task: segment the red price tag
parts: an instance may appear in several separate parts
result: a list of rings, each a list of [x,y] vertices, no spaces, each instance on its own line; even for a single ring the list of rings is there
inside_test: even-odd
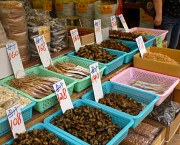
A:
[[[89,5],[85,4],[78,3],[78,12],[81,12],[86,13],[87,11],[88,6]]]
[[[55,9],[58,11],[62,11],[63,9],[63,5],[60,3],[56,3],[55,5]]]
[[[101,5],[100,8],[100,13],[103,14],[111,14],[112,12],[112,5]]]
[[[45,9],[43,10],[51,11],[52,9],[52,4],[50,3],[44,3],[43,8]]]

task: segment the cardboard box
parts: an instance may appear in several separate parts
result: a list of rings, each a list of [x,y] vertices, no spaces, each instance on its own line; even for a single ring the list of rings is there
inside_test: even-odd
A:
[[[74,45],[70,34],[70,30],[77,28],[80,36],[81,44],[81,45],[85,45],[94,43],[95,42],[94,29],[92,28],[78,27],[71,26],[67,28],[68,36],[68,46],[70,47],[74,47]],[[81,34],[81,33],[83,33],[82,37]]]
[[[153,60],[145,59],[141,58],[139,53],[134,56],[133,64],[134,62],[134,67],[140,68],[145,70],[149,70],[150,71],[164,74],[178,77],[179,79],[180,77],[180,65],[170,64],[162,62],[155,61]],[[151,47],[146,50],[148,51],[155,52],[164,54],[170,57],[176,61],[180,63],[180,51],[178,50],[166,48],[164,48]]]

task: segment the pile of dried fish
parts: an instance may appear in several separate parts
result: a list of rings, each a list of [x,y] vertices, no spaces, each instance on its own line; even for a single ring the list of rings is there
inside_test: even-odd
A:
[[[121,51],[126,52],[130,52],[130,50],[125,44],[121,42],[118,42],[114,39],[110,39],[112,40],[104,40],[100,45],[104,48],[108,48]]]
[[[16,135],[18,136],[14,141],[12,144],[13,145],[67,145],[66,143],[62,141],[58,138],[52,133],[47,132],[47,130],[43,130],[37,129],[39,130],[34,129],[34,130],[23,133]]]
[[[128,98],[126,95],[122,94],[108,93],[110,94],[107,94],[102,98],[99,100],[99,103],[104,104],[113,108],[117,109],[118,110],[122,110],[120,111],[125,112],[132,115],[137,115],[143,110],[144,106],[140,103],[136,101],[136,100],[132,98]]]
[[[60,79],[55,77],[40,77],[36,75],[27,75],[23,78],[19,78],[21,79],[13,78],[15,79],[11,80],[10,85],[11,86],[25,93],[26,93],[35,98],[40,99],[53,93],[54,92],[53,85],[54,84],[61,80]]]
[[[129,32],[129,33],[121,31],[122,30],[109,30],[109,37],[112,38],[125,40],[132,41],[136,41],[136,38],[140,36],[141,36],[141,35]],[[147,41],[146,37],[142,36],[142,37],[145,43],[146,40]]]
[[[90,75],[90,74],[89,70],[83,67],[79,66],[76,65],[76,64],[69,62],[57,62],[54,66],[52,65],[49,66],[48,69],[57,73],[63,74],[63,75],[71,77],[77,79],[81,79],[89,75]]]
[[[71,110],[67,110],[62,116],[58,116],[54,117],[54,119],[51,123],[66,131],[87,142],[92,145],[104,145],[108,143],[120,130],[120,128],[112,122],[112,120],[108,114],[99,109],[86,106],[82,106]]]
[[[97,61],[103,63],[108,63],[115,59],[118,56],[112,55],[107,51],[103,49],[100,45],[94,44],[92,45],[85,45],[85,46],[80,48],[80,50],[74,55],[81,57],[87,58],[88,59]]]

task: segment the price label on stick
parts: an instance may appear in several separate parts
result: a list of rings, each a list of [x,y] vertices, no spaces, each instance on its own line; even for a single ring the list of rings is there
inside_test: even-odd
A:
[[[60,104],[61,108],[63,112],[63,113],[67,112],[65,111],[73,108],[73,106],[70,96],[68,92],[67,87],[64,80],[62,80],[53,85],[54,89],[56,93],[57,98]]]
[[[117,26],[116,17],[117,16],[111,16],[111,21],[112,29],[114,30],[118,30]]]
[[[97,19],[99,20],[94,20],[94,26],[96,39],[96,43],[99,44],[103,41],[102,33],[101,26],[101,19]]]
[[[24,68],[21,60],[18,48],[16,41],[12,41],[12,43],[7,44],[6,47],[7,52],[12,68],[16,79],[17,78],[21,78],[25,76]]]
[[[72,29],[74,30],[70,30],[71,35],[74,45],[76,53],[80,48],[81,46],[80,36],[79,38],[78,30],[76,29]]]
[[[40,35],[42,36],[35,37],[34,40],[35,44],[37,49],[42,63],[45,68],[49,66],[51,63],[51,65],[53,64],[52,61],[48,48],[46,42],[44,35]]]
[[[126,32],[130,32],[130,31],[124,18],[123,14],[119,15],[120,20]]]
[[[11,130],[12,130],[13,136],[15,138],[17,138],[17,135],[15,134],[19,134],[25,132],[26,130],[22,116],[22,115],[19,105],[16,105],[10,108],[11,109],[6,110],[7,115]]]
[[[136,41],[140,52],[142,59],[143,57],[143,56],[147,51],[143,40],[142,36],[138,36],[140,37],[136,38]]]
[[[103,92],[101,82],[99,69],[98,64],[97,62],[89,66],[91,75],[92,86],[93,88],[95,99],[96,102],[98,102],[100,98],[103,98]]]
[[[157,36],[156,39],[156,46],[160,48],[164,47],[162,45],[162,36]]]

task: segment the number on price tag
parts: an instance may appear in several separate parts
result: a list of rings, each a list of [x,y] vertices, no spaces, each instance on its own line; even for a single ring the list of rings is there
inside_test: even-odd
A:
[[[113,30],[117,30],[118,28],[117,27],[116,16],[111,16],[111,22],[112,28]]]
[[[140,37],[136,38],[136,41],[140,52],[142,59],[143,57],[143,56],[147,51],[143,40],[142,36],[138,36]]]
[[[50,65],[52,65],[52,60],[48,49],[44,35],[40,35],[42,36],[39,36],[35,38],[34,39],[36,46],[37,49],[42,63],[45,68],[49,66]]]
[[[123,14],[119,15],[120,20],[126,32],[130,32],[130,31],[124,18]]]
[[[12,41],[12,43],[7,44],[6,47],[7,52],[12,68],[16,79],[17,78],[21,78],[25,76],[24,68],[21,60],[18,48],[16,41]]]
[[[81,46],[81,42],[80,39],[78,32],[78,30],[76,29],[72,29],[74,30],[70,30],[71,35],[74,45],[76,53],[77,52],[78,52]]]
[[[78,12],[86,13],[87,11],[88,6],[89,5],[85,4],[78,3]]]
[[[62,11],[63,10],[63,6],[62,3],[56,3],[55,5],[55,9],[58,11]]]
[[[101,19],[97,19],[99,20],[94,20],[94,26],[96,39],[96,43],[99,44],[103,41],[102,33],[101,26]]]
[[[62,80],[53,85],[54,89],[56,93],[57,98],[60,104],[61,108],[63,112],[63,113],[67,112],[65,111],[73,108],[73,105],[67,89],[67,87],[64,80]]]
[[[51,41],[50,30],[50,26],[40,26],[38,29],[38,34],[40,35],[44,35],[45,39],[47,43]]]
[[[111,14],[112,12],[112,5],[100,5],[100,13],[103,14]]]
[[[156,39],[156,46],[160,48],[164,47],[162,45],[162,36],[157,36]]]
[[[96,102],[98,102],[100,98],[103,98],[103,92],[101,82],[99,69],[98,64],[97,62],[89,66],[90,70],[91,76],[92,85],[93,89]]]
[[[10,108],[11,109],[6,110],[7,115],[11,130],[12,130],[13,136],[15,138],[17,138],[17,135],[15,134],[19,134],[25,132],[26,130],[22,116],[21,109],[20,111],[19,105],[16,105]]]

